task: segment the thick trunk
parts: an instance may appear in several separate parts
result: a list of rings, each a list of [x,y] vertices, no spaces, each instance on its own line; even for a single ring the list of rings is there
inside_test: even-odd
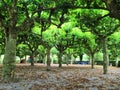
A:
[[[17,35],[13,32],[9,32],[9,39],[7,40],[6,41],[5,53],[3,61],[3,76],[4,80],[7,80],[8,81],[13,79],[14,77],[15,62],[16,52],[16,37]]]
[[[50,68],[51,61],[50,56],[50,48],[48,48],[47,51],[47,69],[49,72]]]
[[[107,53],[107,43],[106,45],[107,40],[108,39],[104,38],[102,43],[103,45],[103,74],[107,74],[108,70],[108,66]]]
[[[62,66],[62,52],[59,52],[58,57],[59,68],[63,67]]]

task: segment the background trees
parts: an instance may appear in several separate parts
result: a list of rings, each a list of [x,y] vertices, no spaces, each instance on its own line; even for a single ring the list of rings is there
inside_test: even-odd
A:
[[[94,67],[94,56],[95,54],[98,50],[98,44],[96,42],[96,38],[94,34],[93,36],[93,34],[89,32],[85,32],[85,34],[84,41],[83,41],[85,49],[86,49],[86,54],[87,52],[90,56],[90,61],[92,70]]]
[[[47,62],[47,70],[50,70],[50,66],[51,62],[50,53],[51,48],[54,46],[55,42],[54,33],[54,29],[57,29],[53,26],[48,29],[49,30],[44,31],[42,37],[43,35],[42,39],[43,41],[42,45],[46,48]]]
[[[120,26],[119,22],[120,18],[119,12],[120,2],[119,0],[95,0],[97,1],[89,0],[79,0],[75,1],[71,0],[64,0],[60,1],[56,0],[56,1],[52,0],[48,1],[49,0],[41,0],[43,1],[37,0],[21,0],[23,1],[17,0],[1,0],[0,3],[0,30],[2,30],[1,35],[5,38],[4,42],[6,43],[1,42],[1,50],[3,46],[5,43],[5,56],[3,62],[3,77],[7,80],[11,80],[13,77],[15,65],[16,47],[18,35],[22,32],[26,32],[22,35],[28,39],[24,40],[30,49],[32,54],[30,55],[33,57],[35,52],[38,48],[39,44],[42,44],[46,46],[50,46],[50,48],[52,48],[51,44],[50,37],[49,38],[45,36],[43,44],[42,42],[43,35],[42,33],[46,31],[48,34],[49,32],[45,30],[47,30],[51,25],[55,25],[57,28],[52,38],[55,38],[55,43],[51,43],[58,49],[59,53],[59,65],[61,68],[61,59],[63,51],[67,49],[69,47],[77,47],[77,49],[80,49],[81,53],[78,53],[82,55],[83,51],[84,52],[82,48],[84,46],[80,43],[84,43],[83,42],[81,38],[82,34],[79,29],[78,32],[74,33],[76,30],[72,28],[76,27],[80,29],[84,32],[88,31],[95,35],[96,39],[97,38],[94,42],[102,46],[103,47],[104,63],[104,73],[107,73],[107,54],[106,49],[107,41],[106,43],[108,36],[109,36],[117,30],[118,30]],[[35,28],[38,27],[40,28],[36,30],[39,31],[39,35],[36,34],[32,32],[33,28]],[[92,47],[93,52],[94,51],[93,49],[94,45],[92,46],[87,46],[88,48]],[[73,24],[69,24],[66,22],[69,22]],[[87,41],[85,44],[89,45]],[[4,34],[3,36],[3,32],[4,30]],[[40,39],[40,43],[39,43],[39,39]],[[88,39],[90,38],[85,37]],[[49,57],[49,52],[48,55]]]
[[[87,11],[82,13],[82,14],[84,13],[84,15],[81,15],[81,12],[82,12],[80,9],[79,13],[81,16],[81,20],[84,24],[84,26],[81,25],[81,22],[79,25],[83,26],[81,27],[82,29],[87,31],[91,30],[91,31],[98,39],[96,42],[100,44],[101,44],[103,52],[103,56],[104,60],[103,58],[104,62],[103,66],[104,70],[104,73],[108,73],[107,72],[108,61],[107,56],[108,58],[107,53],[107,42],[106,44],[107,40],[108,36],[109,36],[116,31],[117,31],[120,25],[119,22],[119,20],[113,18],[107,17],[106,18],[106,13],[109,13],[103,10],[100,14],[98,11],[99,10],[85,10]],[[86,27],[88,28],[83,28]],[[99,43],[98,41],[99,39]]]
[[[70,46],[71,40],[70,42],[71,38],[70,32],[72,28],[71,29],[71,24],[69,27],[68,25],[71,23],[68,23],[63,25],[67,25],[68,27],[64,26],[60,29],[57,29],[54,35],[55,40],[56,40],[55,44],[55,48],[59,51],[58,55],[58,59],[59,67],[62,67],[62,60],[63,52]]]
[[[37,1],[25,0],[21,1],[17,0],[1,0],[0,3],[0,25],[3,30],[4,30],[6,39],[5,56],[3,62],[3,75],[6,80],[12,80],[12,79],[14,75],[12,75],[14,71],[15,65],[14,65],[16,53],[16,41],[18,33],[22,31],[28,31],[28,33],[32,31],[31,30],[33,26],[35,21],[39,23],[41,26],[41,31],[46,30],[46,28],[50,26],[51,22],[51,17],[53,13],[53,10],[55,6],[54,3],[57,3],[54,1]],[[44,14],[45,13],[49,16],[44,18]],[[63,16],[64,15],[61,15],[61,19]]]

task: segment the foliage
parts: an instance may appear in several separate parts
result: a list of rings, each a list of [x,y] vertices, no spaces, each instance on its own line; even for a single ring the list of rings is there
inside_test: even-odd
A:
[[[31,54],[29,52],[29,47],[27,45],[23,44],[19,44],[17,47],[17,55],[21,58],[22,58],[26,55],[27,55]]]
[[[54,47],[52,48],[51,49],[51,54],[54,54],[52,55],[56,54],[57,55],[58,54],[58,50]]]
[[[119,54],[120,56],[120,48],[119,50],[120,46],[120,35],[119,37],[120,32],[115,32],[115,33],[108,37],[108,48],[110,51],[110,55],[112,55],[114,57],[118,57]]]
[[[97,45],[95,41],[95,35],[94,35],[90,32],[85,32],[84,35],[84,41],[83,41],[87,49],[88,46],[88,50],[89,49],[93,51],[96,47]]]
[[[53,26],[50,27],[50,28],[45,31],[44,30],[42,37],[43,35],[42,40],[43,38],[43,44],[46,48],[49,47],[50,47],[50,48],[54,46],[55,41],[54,34],[54,30],[57,28]]]
[[[97,61],[103,61],[103,53],[99,52],[98,52],[96,54],[95,52],[94,60]]]
[[[2,30],[0,28],[0,55],[4,53],[5,43],[5,38]]]

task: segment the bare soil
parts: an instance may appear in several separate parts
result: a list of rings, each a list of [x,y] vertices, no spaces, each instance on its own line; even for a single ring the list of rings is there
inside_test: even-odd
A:
[[[51,70],[52,71],[46,71],[46,66],[43,64],[35,64],[35,66],[33,67],[28,64],[17,64],[16,66],[15,73],[15,77],[17,81],[13,82],[6,83],[2,82],[2,74],[1,76],[2,70],[2,66],[0,66],[0,90],[120,90],[120,68],[113,67],[109,67],[108,74],[103,74],[103,71],[102,66],[95,66],[95,69],[91,69],[91,66],[89,65],[80,65],[76,64],[72,65],[63,65],[63,67],[62,68],[58,68],[58,65],[52,65]]]

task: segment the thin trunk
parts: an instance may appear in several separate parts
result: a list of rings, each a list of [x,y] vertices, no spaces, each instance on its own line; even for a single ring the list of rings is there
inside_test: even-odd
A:
[[[107,59],[108,67],[110,65],[110,61],[108,53],[107,55]]]
[[[91,69],[94,69],[94,55],[95,54],[91,53]]]
[[[25,56],[25,61],[27,61],[27,58],[26,51],[24,51],[25,53],[24,52]],[[25,50],[25,49],[24,48],[24,50]]]
[[[102,43],[103,45],[103,74],[107,74],[108,70],[108,66],[107,53],[107,43],[106,45],[107,41],[107,38],[104,38]]]
[[[52,56],[51,60],[51,64],[53,64],[53,54],[50,56]]]
[[[116,58],[116,67],[118,67],[118,61],[119,63],[118,57],[117,55]]]
[[[81,62],[83,58],[83,54],[79,54],[79,58]]]
[[[31,62],[31,66],[34,66],[34,53],[32,53],[31,57],[30,55]]]
[[[6,41],[5,53],[3,61],[3,70],[2,70],[3,72],[3,76],[4,80],[11,81],[9,80],[13,80],[14,76],[14,71],[15,73],[14,68],[15,70],[15,64],[16,50],[16,38],[17,36],[14,31],[11,30],[11,32],[9,32],[9,39],[7,40]]]
[[[66,61],[66,65],[68,65],[70,60],[71,60],[70,55],[71,54],[66,54],[65,57]]]
[[[50,68],[51,61],[50,56],[50,48],[47,48],[47,69],[49,72]]]
[[[58,55],[58,58],[59,68],[63,67],[62,66],[62,53],[61,51]]]

